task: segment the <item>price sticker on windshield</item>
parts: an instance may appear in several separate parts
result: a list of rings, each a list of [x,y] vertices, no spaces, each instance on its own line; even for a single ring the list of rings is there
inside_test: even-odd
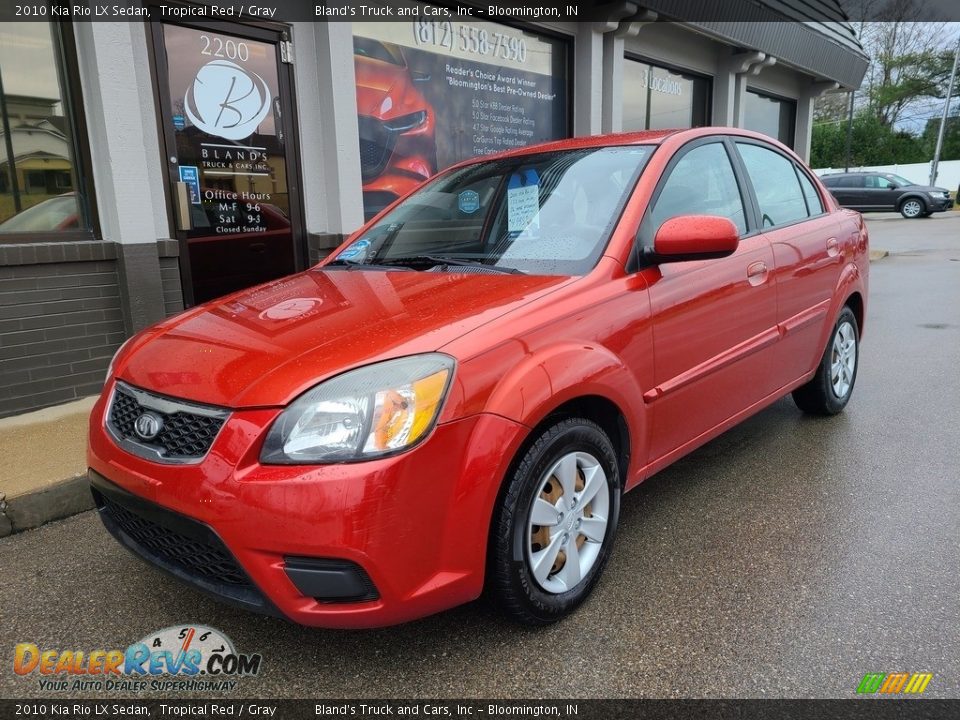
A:
[[[507,191],[508,233],[528,232],[536,233],[539,229],[539,211],[540,207],[539,188],[539,177],[535,169],[530,168],[521,172],[514,173],[508,182]]]

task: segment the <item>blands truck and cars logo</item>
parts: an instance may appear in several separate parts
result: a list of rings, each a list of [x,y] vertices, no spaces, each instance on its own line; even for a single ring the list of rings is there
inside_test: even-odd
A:
[[[200,625],[179,625],[169,627],[147,636],[124,649],[66,650],[43,648],[32,642],[17,643],[14,650],[13,670],[19,676],[38,676],[39,689],[43,691],[176,691],[229,691],[236,687],[237,677],[258,675],[262,662],[262,655],[238,653],[229,637],[216,629]]]
[[[194,81],[184,97],[184,110],[192,123],[207,134],[230,140],[240,140],[248,137],[254,132],[270,111],[272,104],[270,89],[265,80],[259,75],[227,60],[214,60],[203,65],[198,71]]]

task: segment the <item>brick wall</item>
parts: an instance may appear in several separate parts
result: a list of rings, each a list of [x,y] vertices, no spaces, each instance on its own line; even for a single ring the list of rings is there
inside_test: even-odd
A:
[[[125,337],[117,270],[116,247],[113,243],[76,242],[0,246],[0,417],[76,399],[99,392],[110,359]]]

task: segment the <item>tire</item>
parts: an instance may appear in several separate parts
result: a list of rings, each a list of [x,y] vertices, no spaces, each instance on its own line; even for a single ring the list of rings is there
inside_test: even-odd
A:
[[[909,197],[902,201],[899,207],[899,211],[904,218],[913,219],[923,217],[926,210],[924,202],[917,198],[913,197]]]
[[[540,626],[559,620],[572,612],[587,598],[597,582],[610,555],[619,516],[621,483],[615,450],[609,438],[597,424],[583,418],[570,418],[558,422],[541,433],[525,451],[505,482],[492,522],[487,584],[488,595],[502,613],[522,624]],[[581,502],[585,492],[593,492],[587,502]],[[543,524],[534,524],[535,501],[538,518]],[[578,562],[575,566],[570,560],[574,554]]]
[[[793,392],[793,398],[798,407],[805,413],[824,416],[834,415],[842,411],[851,397],[855,384],[859,362],[859,330],[856,318],[852,310],[845,305],[838,317],[815,375],[813,379]]]

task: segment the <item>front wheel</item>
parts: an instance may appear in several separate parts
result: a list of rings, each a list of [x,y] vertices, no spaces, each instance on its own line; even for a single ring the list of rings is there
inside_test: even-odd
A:
[[[820,415],[833,415],[842,411],[850,399],[857,375],[859,356],[859,329],[855,315],[849,307],[845,306],[839,316],[813,379],[793,392],[793,398],[798,407],[806,413]]]
[[[902,203],[900,207],[900,212],[904,218],[911,219],[922,217],[926,210],[924,204],[919,200],[915,198],[909,198]]]
[[[621,483],[615,450],[609,438],[599,426],[584,418],[571,418],[559,422],[541,433],[528,449],[509,478],[496,510],[491,532],[488,586],[492,598],[502,611],[513,619],[528,625],[544,625],[558,620],[571,612],[585,600],[597,582],[610,553],[619,515]]]

